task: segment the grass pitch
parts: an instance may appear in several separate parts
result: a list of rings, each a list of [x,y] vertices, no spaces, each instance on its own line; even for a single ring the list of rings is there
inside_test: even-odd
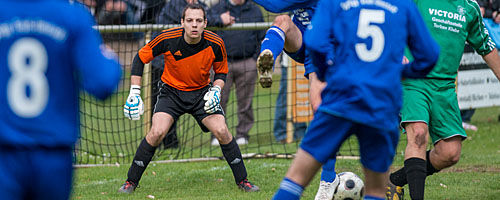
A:
[[[161,164],[151,163],[143,176],[138,189],[132,195],[118,194],[117,190],[125,180],[130,163],[126,163],[113,167],[103,167],[79,168],[75,170],[74,185],[72,199],[184,199],[188,200],[203,199],[270,199],[279,186],[280,182],[287,170],[291,160],[266,158],[267,159],[249,159],[245,160],[250,180],[262,188],[259,193],[246,193],[239,190],[236,186],[230,169],[225,161],[217,161]],[[455,166],[427,178],[425,199],[476,199],[489,200],[497,199],[500,195],[500,123],[497,118],[500,113],[500,107],[478,109],[471,122],[480,128],[477,132],[467,132],[469,136],[463,143],[463,148],[460,162]],[[337,172],[352,171],[363,177],[359,160],[339,159],[336,166]],[[313,199],[319,183],[319,175],[317,175],[310,185],[306,188],[302,199]],[[403,158],[404,143],[400,143],[391,171],[402,166]],[[407,186],[405,186],[405,198],[410,199]]]

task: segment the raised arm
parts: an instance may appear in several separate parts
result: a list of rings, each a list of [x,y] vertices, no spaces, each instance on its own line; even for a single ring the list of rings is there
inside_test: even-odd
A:
[[[311,7],[315,6],[318,1],[319,0],[252,0],[256,3],[260,5],[270,12],[277,13],[286,12],[301,8],[304,8]]]

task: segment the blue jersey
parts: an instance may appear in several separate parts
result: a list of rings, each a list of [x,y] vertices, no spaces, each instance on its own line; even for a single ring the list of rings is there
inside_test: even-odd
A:
[[[403,76],[409,78],[423,78],[433,67],[439,57],[439,48],[427,29],[414,3],[410,1],[390,0],[350,0],[338,1],[324,0],[319,2],[312,24],[311,30],[306,31],[305,41],[309,50],[319,78],[327,81],[328,85],[322,93],[322,103],[318,110],[378,128],[392,127],[398,124],[398,116],[402,102],[402,93],[401,80]],[[406,44],[417,58],[407,65],[401,64]],[[333,45],[333,53],[334,59],[327,62],[325,58],[328,50]]]
[[[274,13],[288,12],[293,10],[315,6],[317,4],[318,0],[252,0],[256,3],[260,5],[267,10]]]
[[[71,4],[66,1],[58,0],[46,1],[14,0],[10,1],[0,0],[0,47],[0,119],[0,147],[28,148],[47,147],[73,147],[79,132],[78,94],[81,87],[98,98],[104,98],[110,95],[117,86],[121,76],[121,69],[117,61],[98,47],[102,42],[98,33],[92,27],[95,21],[85,8],[78,4]]]

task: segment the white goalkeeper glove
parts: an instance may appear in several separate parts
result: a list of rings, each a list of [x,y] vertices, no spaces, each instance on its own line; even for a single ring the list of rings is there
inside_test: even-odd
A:
[[[144,105],[140,95],[140,86],[136,85],[131,85],[130,92],[125,105],[124,106],[124,116],[132,120],[139,120],[141,115],[144,113]]]
[[[216,85],[215,85],[208,90],[204,97],[205,103],[204,110],[208,113],[214,113],[217,111],[223,110],[222,109],[220,105],[220,94],[221,90],[220,86]]]

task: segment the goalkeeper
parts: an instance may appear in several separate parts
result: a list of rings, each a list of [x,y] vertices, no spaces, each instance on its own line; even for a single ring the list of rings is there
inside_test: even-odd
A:
[[[149,63],[154,57],[164,55],[165,65],[161,80],[160,92],[154,111],[151,129],[139,145],[131,166],[128,172],[128,177],[126,181],[118,191],[122,193],[131,193],[135,190],[144,171],[154,155],[156,149],[173,123],[184,113],[190,113],[197,121],[203,131],[213,133],[218,140],[224,156],[232,170],[237,186],[241,189],[248,192],[258,191],[259,187],[254,185],[247,180],[247,174],[239,147],[226,125],[223,111],[220,105],[220,92],[223,87],[228,70],[226,51],[223,40],[219,36],[212,32],[204,30],[207,24],[206,13],[203,7],[198,4],[189,4],[184,8],[181,23],[182,27],[173,28],[164,31],[138,51],[132,65],[130,94],[125,105],[124,112],[126,117],[133,120],[139,120],[143,110],[143,105],[140,95],[140,86],[144,63]],[[213,84],[210,84],[209,72],[212,67],[215,73]]]

